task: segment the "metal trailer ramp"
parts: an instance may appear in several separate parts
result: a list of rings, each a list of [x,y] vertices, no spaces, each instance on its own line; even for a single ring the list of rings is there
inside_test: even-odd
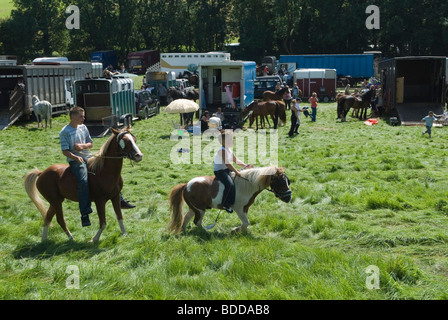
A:
[[[396,110],[398,114],[399,119],[402,125],[422,125],[424,124],[421,120],[428,115],[429,111],[433,111],[437,115],[443,114],[443,106],[438,103],[437,104],[419,103],[407,103],[403,104],[396,104]]]

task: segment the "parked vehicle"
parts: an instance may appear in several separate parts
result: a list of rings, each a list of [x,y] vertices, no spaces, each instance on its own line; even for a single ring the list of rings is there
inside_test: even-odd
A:
[[[191,85],[187,79],[176,79],[176,88],[179,90],[186,92],[192,90],[194,90],[194,86]]]
[[[279,64],[290,63],[296,63],[297,68],[302,69],[336,69],[338,77],[343,77],[350,76],[353,82],[352,85],[357,82],[371,78],[374,74],[374,62],[375,54],[371,53],[364,54],[327,54],[305,55],[280,55]]]
[[[230,53],[220,52],[209,52],[207,53],[162,53],[160,57],[161,67],[161,72],[175,72],[176,76],[182,75],[187,71],[193,73],[197,71],[199,66],[201,63],[218,62],[230,61]]]
[[[22,116],[28,117],[32,115],[32,96],[37,95],[40,100],[48,100],[52,105],[52,114],[54,115],[66,112],[65,90],[64,81],[68,78],[73,78],[75,73],[74,68],[70,66],[54,65],[19,65],[17,66],[0,66],[0,116],[1,120],[0,129],[10,126]]]
[[[132,52],[127,55],[127,71],[131,73],[142,74],[146,73],[146,69],[160,61],[160,54],[158,50],[144,50],[142,51]]]
[[[111,66],[115,69],[118,65],[118,56],[116,51],[114,50],[103,50],[105,51],[100,51],[92,52],[91,57],[91,62],[97,62],[102,63],[104,69],[110,66]]]
[[[135,92],[135,98],[136,112],[137,116],[141,119],[146,119],[152,116],[156,115],[160,113],[160,103],[158,99],[150,94],[148,90],[139,90]]]
[[[200,95],[199,104],[202,109],[208,109],[211,113],[215,112],[218,107],[222,108],[226,120],[223,124],[223,128],[229,128],[233,129],[239,127],[241,123],[241,111],[254,100],[254,82],[256,78],[256,63],[252,61],[227,61],[223,62],[213,62],[201,63],[199,66],[200,79],[199,84],[199,92],[204,92]]]
[[[263,66],[267,66],[268,70],[268,74],[271,75],[276,71],[277,67],[277,60],[275,56],[266,56],[262,58],[261,65]]]
[[[85,125],[88,127],[92,137],[99,137],[103,136],[108,132],[109,128],[129,124],[136,118],[136,111],[134,89],[134,83],[132,79],[128,78],[113,78],[111,79],[102,78],[98,79],[92,79],[78,80],[74,82],[74,104],[85,109]]]
[[[447,61],[446,57],[430,56],[411,56],[407,57],[400,57],[384,61],[379,64],[379,70],[381,74],[381,78],[383,99],[383,106],[390,117],[399,117],[401,124],[408,125],[412,125],[419,124],[421,119],[431,111],[438,115],[443,113],[446,100],[446,86],[445,82],[447,69]]]
[[[97,78],[103,76],[103,68],[102,63],[82,61],[57,61],[53,62],[49,61],[42,61],[35,59],[33,64],[38,65],[42,64],[51,65],[49,64],[57,65],[70,66],[74,68],[75,73],[74,77],[69,77],[65,79],[65,98],[67,107],[71,107],[74,105],[73,92],[73,83],[75,80],[79,80],[91,78]]]
[[[274,92],[276,91],[276,87],[278,83],[282,84],[282,80],[279,75],[274,75],[272,76],[264,76],[258,77],[255,79],[254,86],[254,98],[257,99],[262,99],[263,97],[263,93],[266,91],[270,91]]]
[[[307,98],[311,96],[313,92],[316,92],[319,100],[324,102],[328,102],[334,99],[336,95],[336,89],[337,77],[335,69],[298,69],[293,73],[294,82],[299,88],[302,92],[303,96]]]

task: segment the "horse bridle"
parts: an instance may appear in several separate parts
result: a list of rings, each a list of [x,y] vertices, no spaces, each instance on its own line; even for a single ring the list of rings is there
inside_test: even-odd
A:
[[[282,200],[287,198],[291,197],[292,193],[291,189],[289,187],[290,181],[288,177],[284,174],[282,174],[282,177],[286,177],[287,184],[289,189],[283,192],[279,192],[273,189],[272,186],[272,182],[271,180],[270,189],[265,189],[268,190],[270,192],[274,193],[274,195],[278,198]]]
[[[129,131],[125,131],[120,133],[119,133],[116,138],[117,143],[121,149],[122,153],[123,151],[124,156],[119,158],[127,158],[131,159],[132,155],[131,153],[127,152],[125,152],[125,141],[124,143],[123,138],[126,134],[130,134],[134,139],[136,137]]]

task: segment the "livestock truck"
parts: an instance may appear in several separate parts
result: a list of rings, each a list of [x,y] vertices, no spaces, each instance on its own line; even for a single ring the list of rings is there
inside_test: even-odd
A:
[[[113,69],[117,68],[118,64],[118,56],[117,51],[113,50],[105,50],[101,51],[91,52],[91,62],[93,62],[102,63],[102,64],[104,68],[109,68],[107,67],[112,66]]]
[[[53,115],[66,112],[65,89],[65,83],[66,79],[74,79],[75,71],[72,66],[54,65],[18,65],[16,66],[0,66],[0,130],[10,126],[21,117],[30,117],[33,111],[32,96],[35,95],[41,100],[48,100],[52,105],[52,111]]]
[[[321,54],[299,55],[281,55],[279,61],[279,65],[290,63],[295,63],[297,69],[336,69],[338,78],[343,77],[350,77],[352,80],[352,85],[364,79],[368,79],[375,75],[379,79],[379,75],[375,72],[375,64],[380,58],[380,54],[371,52],[373,53],[353,54]]]
[[[33,60],[33,65],[59,65],[70,66],[74,68],[75,74],[73,78],[65,78],[65,91],[66,104],[68,108],[74,105],[73,94],[73,81],[78,80],[89,78],[96,78],[103,77],[103,67],[102,63],[97,62],[77,61],[68,61],[67,59],[63,60],[52,58],[37,58]]]
[[[128,53],[127,58],[127,64],[128,72],[133,73],[140,74],[144,74],[149,67],[159,62],[160,60],[160,54],[158,50],[143,50],[140,51]]]

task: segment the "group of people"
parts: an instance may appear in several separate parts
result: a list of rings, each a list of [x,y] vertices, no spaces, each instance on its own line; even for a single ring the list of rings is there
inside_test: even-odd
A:
[[[161,83],[158,84],[160,85],[156,88],[152,87],[152,85],[150,84],[145,84],[145,82],[144,81],[141,87],[141,90],[145,90],[149,92],[152,95],[156,95],[156,92],[153,91],[156,90],[160,100],[161,105],[167,105],[167,101],[168,89]]]

